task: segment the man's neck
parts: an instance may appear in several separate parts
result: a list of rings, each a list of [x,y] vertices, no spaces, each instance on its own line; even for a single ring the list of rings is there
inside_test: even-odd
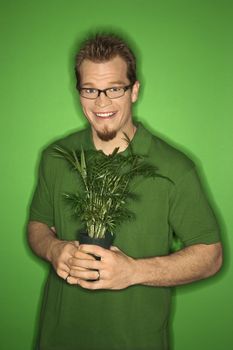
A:
[[[115,148],[119,147],[119,152],[123,152],[128,146],[128,144],[126,140],[125,141],[125,137],[124,133],[126,133],[130,140],[132,140],[134,136],[137,129],[135,125],[132,123],[129,129],[128,127],[127,130],[121,130],[119,131],[114,139],[108,141],[104,141],[100,139],[96,133],[92,131],[93,142],[96,149],[98,150],[102,150],[105,154],[109,155],[113,152]]]

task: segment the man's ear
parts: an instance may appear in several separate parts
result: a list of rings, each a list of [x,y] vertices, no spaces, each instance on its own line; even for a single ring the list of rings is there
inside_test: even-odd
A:
[[[140,85],[139,81],[136,81],[133,86],[132,89],[131,97],[132,103],[136,102],[138,98],[139,91]]]

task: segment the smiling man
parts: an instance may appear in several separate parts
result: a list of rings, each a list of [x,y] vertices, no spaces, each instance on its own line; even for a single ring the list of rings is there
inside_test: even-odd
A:
[[[49,262],[52,266],[46,286],[41,314],[39,334],[36,349],[51,350],[169,350],[169,338],[168,329],[171,295],[170,287],[193,282],[213,275],[221,268],[222,254],[218,225],[199,181],[193,162],[183,154],[152,134],[140,123],[132,121],[132,107],[139,95],[139,84],[136,74],[136,61],[133,53],[122,39],[112,35],[97,35],[84,42],[76,58],[77,87],[83,112],[90,126],[63,139],[56,143],[69,149],[98,149],[109,155],[118,146],[121,153],[127,152],[127,144],[124,139],[124,132],[128,135],[136,152],[144,156],[159,169],[164,178],[142,180],[135,188],[139,199],[130,205],[136,219],[119,226],[114,245],[108,250],[97,246],[79,245],[77,232],[81,227],[81,223],[70,215],[62,196],[63,192],[74,192],[77,185],[75,176],[62,161],[52,155],[53,144],[45,150],[42,156],[37,187],[31,204],[28,234],[30,246],[36,254]],[[183,248],[176,252],[170,252],[174,233],[183,243]],[[100,256],[100,261],[95,260],[91,254]]]

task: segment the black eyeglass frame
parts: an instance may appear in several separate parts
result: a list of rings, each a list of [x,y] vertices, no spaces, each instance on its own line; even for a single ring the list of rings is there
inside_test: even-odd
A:
[[[121,87],[112,87],[101,90],[102,89],[92,88],[80,88],[79,90],[80,96],[84,98],[93,100],[98,98],[102,92],[106,95],[105,96],[109,98],[110,99],[116,99],[121,97],[124,96],[125,92],[135,84],[129,84],[129,85]],[[124,90],[124,91],[123,95],[116,97],[110,97],[107,95],[107,91],[113,88],[119,88]],[[83,96],[81,93],[82,90],[86,90],[88,89],[93,89],[98,91],[98,93],[97,97],[94,98]]]

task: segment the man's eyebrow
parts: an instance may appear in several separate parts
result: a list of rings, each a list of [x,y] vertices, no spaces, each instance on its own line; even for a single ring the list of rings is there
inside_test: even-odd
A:
[[[111,82],[108,83],[109,87],[112,87],[116,85],[128,85],[125,81],[120,80]],[[87,87],[85,86],[96,88],[98,87],[94,86],[96,85],[90,82],[84,82],[86,83],[82,84],[82,87]]]
[[[117,81],[109,82],[109,85],[126,85],[127,83],[125,81],[119,80]]]
[[[87,83],[81,84],[81,87],[85,87],[86,86],[90,87],[94,87],[94,84],[89,82],[85,82]]]

